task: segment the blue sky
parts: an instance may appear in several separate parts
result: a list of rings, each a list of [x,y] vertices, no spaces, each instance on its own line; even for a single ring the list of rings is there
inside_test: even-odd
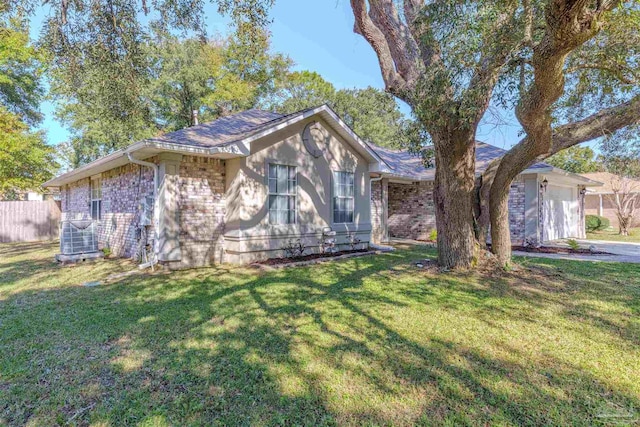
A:
[[[272,35],[272,50],[288,54],[296,63],[295,69],[316,71],[338,88],[364,87],[369,86],[384,88],[376,56],[371,48],[362,37],[353,33],[353,17],[348,0],[326,0],[312,4],[307,0],[277,0],[271,14],[273,22],[270,28]],[[509,113],[499,112],[508,118],[505,123],[488,115],[481,126],[477,135],[479,139],[503,148],[507,148],[517,141],[519,127]],[[43,107],[45,118],[41,128],[47,132],[49,144],[56,144],[66,140],[68,136],[66,129],[53,118],[55,106],[47,102]],[[228,21],[218,15],[215,11],[215,6],[207,7],[206,19],[209,34],[226,33]],[[36,36],[40,30],[39,26],[48,11],[42,9],[32,24],[32,35]],[[403,111],[408,114],[410,110],[407,106],[403,106]],[[501,123],[498,127],[496,121]]]

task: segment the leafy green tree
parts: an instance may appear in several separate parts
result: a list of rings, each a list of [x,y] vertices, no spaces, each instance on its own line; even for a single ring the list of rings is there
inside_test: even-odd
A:
[[[39,106],[43,93],[41,82],[42,69],[41,64],[44,57],[29,42],[28,29],[25,20],[9,17],[7,13],[0,15],[0,102],[9,112],[19,115],[22,120],[29,124],[37,124],[42,117],[39,111]]]
[[[55,160],[55,151],[54,147],[47,145],[42,132],[31,132],[26,124],[21,120],[19,116],[9,111],[4,107],[0,107],[0,195],[3,199],[6,195],[14,193],[19,190],[37,189],[43,182],[51,178],[59,168]]]
[[[7,12],[0,14],[0,196],[4,197],[19,190],[35,189],[54,174],[58,166],[55,161],[53,148],[47,145],[42,132],[34,132],[29,129],[41,120],[39,105],[43,95],[41,80],[43,56],[29,42],[27,25],[24,21],[10,17]]]
[[[269,41],[266,35],[259,42],[262,46],[259,53],[253,58],[246,50],[247,48],[232,37],[225,40],[203,41],[199,39],[180,40],[170,35],[163,35],[149,45],[152,72],[149,98],[153,117],[159,127],[164,131],[174,130],[193,125],[193,110],[198,111],[200,123],[222,116],[254,107],[264,93],[268,93],[274,79],[283,74],[281,70],[289,68],[290,61],[286,56],[269,53]]]
[[[410,121],[401,112],[396,101],[392,95],[371,87],[363,89],[347,89],[338,91],[331,105],[346,123],[363,139],[383,147],[400,148],[404,145],[405,131]]]
[[[268,108],[273,109],[281,113],[287,114],[327,103],[361,138],[380,146],[393,147],[399,148],[402,144],[408,121],[399,109],[397,102],[392,95],[372,87],[336,90],[333,85],[316,72],[306,71],[295,71],[282,78],[278,88],[267,102]]]
[[[106,1],[80,0],[50,0],[44,6],[37,0],[8,0],[2,4],[11,12],[32,14],[43,7],[47,8],[49,17],[45,22],[39,43],[48,53],[51,59],[49,68],[52,94],[60,105],[58,116],[70,128],[72,136],[69,144],[76,153],[75,160],[83,163],[128,144],[133,141],[160,133],[163,129],[154,119],[148,95],[151,73],[151,62],[146,47],[154,32],[169,32],[192,33],[204,39],[206,35],[204,17],[205,0],[164,0],[149,2],[145,0],[112,0]],[[273,0],[211,0],[222,14],[230,16],[240,44],[248,45],[262,41],[263,28],[269,23],[268,11]]]
[[[556,167],[575,173],[583,173],[596,172],[602,170],[602,166],[595,160],[595,152],[589,147],[574,146],[564,150],[563,150],[548,158],[546,162]]]
[[[292,72],[282,79],[271,98],[267,100],[269,107],[283,114],[288,114],[308,108],[315,107],[327,103],[332,103],[336,96],[336,90],[333,85],[316,72],[304,70]]]

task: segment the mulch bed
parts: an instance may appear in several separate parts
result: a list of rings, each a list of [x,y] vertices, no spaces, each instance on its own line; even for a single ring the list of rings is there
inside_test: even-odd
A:
[[[353,254],[370,252],[370,249],[358,249],[356,250],[347,250],[338,252],[330,253],[320,253],[307,255],[295,258],[271,258],[261,262],[257,262],[254,264],[263,265],[278,265],[295,263],[325,258],[332,258],[341,256],[349,254]]]
[[[568,247],[555,247],[543,246],[539,247],[521,246],[512,246],[512,251],[519,251],[533,253],[560,254],[571,254],[594,255],[611,255],[610,253],[601,251],[592,251],[588,249],[580,248],[575,250]],[[418,240],[421,242],[433,244],[435,245],[437,242],[433,242],[424,240]],[[488,243],[486,248],[490,249],[492,245]]]
[[[597,251],[592,251],[588,249],[581,248],[577,249],[566,248],[562,247],[550,247],[546,246],[538,247],[512,246],[512,251],[519,251],[533,253],[558,254],[571,254],[594,255],[609,255],[609,252]]]

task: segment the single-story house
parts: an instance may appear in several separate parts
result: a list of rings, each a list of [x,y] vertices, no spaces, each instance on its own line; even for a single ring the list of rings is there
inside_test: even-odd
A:
[[[283,255],[283,245],[294,239],[300,239],[310,252],[318,251],[327,227],[335,231],[337,244],[343,248],[355,237],[364,244],[387,241],[389,237],[424,238],[435,224],[432,194],[434,170],[423,167],[419,158],[405,152],[380,148],[363,142],[327,105],[285,115],[253,109],[136,143],[48,181],[43,187],[61,189],[63,220],[92,220],[98,223],[98,243],[120,256],[131,256],[146,234],[159,262],[173,268],[200,266],[221,262],[244,263]],[[547,240],[584,234],[583,189],[596,182],[543,164],[537,164],[523,173],[512,185],[510,203],[512,234],[516,243],[528,239]],[[503,151],[490,145],[478,143],[478,172]]]
[[[609,219],[612,227],[619,227],[619,222],[616,213],[614,188],[631,193],[640,193],[640,180],[624,179],[617,175],[607,172],[597,172],[581,174],[585,178],[601,182],[603,185],[599,187],[589,188],[585,196],[585,215],[597,215]],[[632,223],[632,227],[640,225],[640,197],[635,200],[635,208],[638,212],[636,220]],[[626,181],[623,185],[622,180]]]

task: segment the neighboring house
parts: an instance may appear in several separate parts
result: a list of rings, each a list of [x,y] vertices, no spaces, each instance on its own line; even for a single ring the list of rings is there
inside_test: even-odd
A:
[[[251,110],[139,142],[47,182],[43,186],[60,188],[64,220],[92,219],[98,222],[100,245],[121,256],[132,256],[145,228],[153,242],[158,261],[173,268],[209,265],[215,262],[243,263],[283,255],[282,247],[289,241],[299,239],[313,252],[318,251],[323,229],[329,227],[337,233],[337,243],[344,248],[352,235],[364,243],[386,241],[389,236],[424,238],[435,224],[431,191],[434,171],[422,167],[419,159],[406,153],[374,147],[363,142],[327,105],[284,116],[270,112]],[[580,190],[594,181],[544,165],[535,165],[512,185],[511,206],[512,235],[517,243],[526,237],[542,239],[582,235],[584,217],[580,205]],[[479,170],[504,151],[479,143],[478,156]],[[549,185],[540,185],[546,179]]]
[[[594,173],[586,173],[581,175],[589,179],[598,181],[603,183],[602,187],[590,188],[585,195],[585,213],[588,215],[598,215],[606,218],[610,220],[611,226],[615,227],[619,226],[614,199],[615,195],[614,190],[615,185],[620,182],[620,176],[607,172],[598,172]],[[630,180],[629,191],[635,191],[640,192],[640,180]],[[635,202],[638,215],[640,217],[640,197]],[[632,226],[636,226],[640,225],[640,219],[638,216]]]
[[[14,191],[4,194],[0,194],[0,201],[36,201],[55,200],[59,200],[59,194],[56,192],[50,192],[44,193],[37,191]]]

